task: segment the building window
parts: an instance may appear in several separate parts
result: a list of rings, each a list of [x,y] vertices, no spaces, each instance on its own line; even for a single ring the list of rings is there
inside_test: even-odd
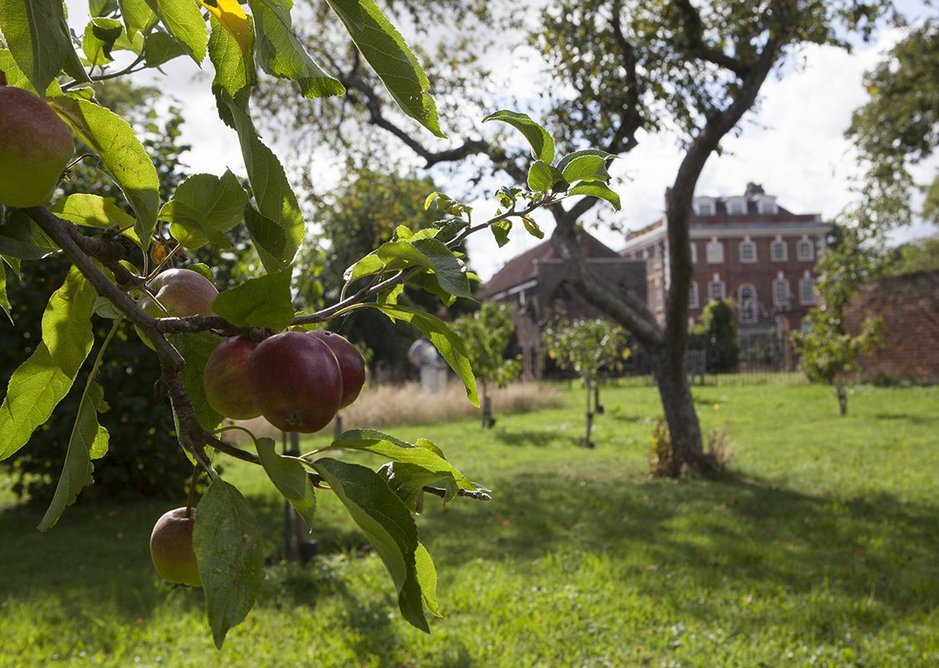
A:
[[[697,263],[697,253],[696,249],[697,247],[695,243],[691,241],[690,245],[690,249],[691,261],[693,264]]]
[[[774,197],[770,196],[763,196],[758,199],[758,212],[763,215],[773,215],[778,213],[778,208]]]
[[[799,283],[800,297],[800,303],[804,305],[814,305],[816,302],[815,281],[807,271]]]
[[[738,291],[738,299],[739,319],[741,323],[750,324],[757,322],[758,315],[757,296],[756,290],[752,284],[742,284]]]
[[[789,306],[789,281],[780,274],[773,282],[773,297],[774,305],[778,307]]]
[[[771,243],[771,259],[775,262],[787,261],[788,255],[787,244],[785,240],[778,238]]]
[[[699,308],[698,293],[698,287],[696,282],[692,282],[690,287],[689,298],[689,308]]]
[[[696,198],[693,205],[694,211],[697,216],[713,216],[715,212],[713,200],[706,198]]]
[[[741,262],[750,263],[756,262],[757,256],[756,243],[747,238],[739,244],[739,256]]]
[[[715,273],[708,287],[708,294],[709,300],[723,300],[726,295],[726,290],[725,283],[721,281],[719,275]]]
[[[800,239],[797,244],[797,256],[799,261],[810,261],[814,259],[814,247],[812,242],[806,238]]]
[[[722,263],[724,260],[724,252],[723,243],[714,238],[706,244],[706,255],[708,263]]]
[[[734,197],[726,199],[726,203],[727,211],[729,215],[742,215],[746,214],[746,200],[742,197]]]

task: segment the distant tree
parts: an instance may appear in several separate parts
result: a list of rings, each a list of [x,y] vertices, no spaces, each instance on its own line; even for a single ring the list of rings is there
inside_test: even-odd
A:
[[[492,386],[503,387],[508,383],[518,378],[522,369],[521,361],[518,357],[506,358],[505,354],[514,333],[509,306],[488,301],[482,303],[479,310],[471,314],[462,315],[452,323],[452,328],[464,341],[471,364],[480,386],[482,415],[481,422],[483,428],[490,428],[496,423],[492,415],[490,390]]]
[[[731,299],[711,300],[704,307],[698,322],[692,329],[689,343],[690,347],[704,350],[707,373],[733,373],[738,370],[740,349],[737,337],[737,321],[735,304]]]
[[[827,250],[817,265],[821,275],[818,285],[819,302],[804,319],[805,331],[792,331],[791,338],[795,350],[801,357],[800,366],[812,382],[835,386],[841,416],[847,415],[847,384],[853,371],[857,369],[859,356],[868,354],[882,344],[883,319],[873,316],[866,317],[857,334],[852,335],[847,331],[844,321],[845,310],[858,287],[877,275],[882,265],[879,256],[865,251],[863,228],[841,228],[837,244]]]
[[[939,270],[939,234],[934,236],[921,238],[904,244],[895,249],[891,252],[884,270],[885,275],[897,276],[922,271],[932,271]]]
[[[550,323],[543,332],[544,343],[550,357],[560,368],[575,371],[584,383],[586,428],[583,444],[587,448],[594,447],[591,437],[594,415],[604,412],[599,400],[599,385],[600,375],[603,370],[613,371],[619,368],[623,360],[629,356],[629,350],[626,346],[627,334],[623,328],[601,319],[587,320],[570,320],[559,318]]]

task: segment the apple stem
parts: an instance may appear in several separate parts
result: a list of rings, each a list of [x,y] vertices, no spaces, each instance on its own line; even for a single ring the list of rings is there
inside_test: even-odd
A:
[[[196,465],[193,470],[191,478],[186,507],[186,518],[191,518],[196,485],[200,471],[200,467]]]

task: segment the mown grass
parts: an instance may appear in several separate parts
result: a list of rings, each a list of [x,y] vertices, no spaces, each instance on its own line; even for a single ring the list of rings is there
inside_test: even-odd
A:
[[[704,428],[726,427],[733,454],[730,475],[720,481],[647,479],[651,425],[660,413],[654,389],[641,386],[606,388],[594,435],[595,451],[576,447],[582,429],[581,396],[575,385],[564,407],[501,418],[494,431],[482,432],[474,419],[390,430],[401,438],[427,437],[441,445],[458,468],[493,489],[493,502],[431,503],[418,523],[437,564],[446,618],[434,621],[429,637],[407,626],[397,613],[390,579],[333,498],[321,493],[317,533],[323,555],[307,568],[279,563],[281,507],[268,483],[249,467],[229,466],[226,475],[250,497],[267,525],[270,559],[263,595],[246,622],[232,631],[222,652],[215,651],[203,616],[200,592],[164,587],[151,572],[147,550],[148,529],[167,503],[146,503],[110,508],[77,504],[48,535],[34,531],[43,510],[16,506],[0,514],[0,666],[76,665],[255,666],[575,666],[690,665],[708,666],[801,665],[928,666],[939,662],[939,388],[854,389],[848,418],[839,418],[831,391],[814,386],[769,384],[756,386],[712,385],[694,389]]]

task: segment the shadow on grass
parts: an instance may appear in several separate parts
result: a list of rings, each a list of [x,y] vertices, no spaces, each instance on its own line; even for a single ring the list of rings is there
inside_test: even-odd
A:
[[[875,413],[872,417],[879,420],[904,421],[916,425],[924,425],[939,424],[939,415],[920,415],[896,413]]]

